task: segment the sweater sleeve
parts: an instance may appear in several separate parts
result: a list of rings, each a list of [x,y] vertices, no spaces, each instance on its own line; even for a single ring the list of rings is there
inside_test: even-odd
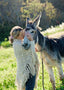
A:
[[[21,42],[14,42],[13,45],[15,57],[17,58],[21,57],[22,53],[23,55],[23,51],[22,47],[23,49]]]

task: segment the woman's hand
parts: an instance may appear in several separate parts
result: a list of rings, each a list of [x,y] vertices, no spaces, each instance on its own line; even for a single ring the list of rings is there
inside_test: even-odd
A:
[[[33,39],[31,35],[32,34],[26,33],[27,38],[31,41],[33,41]]]

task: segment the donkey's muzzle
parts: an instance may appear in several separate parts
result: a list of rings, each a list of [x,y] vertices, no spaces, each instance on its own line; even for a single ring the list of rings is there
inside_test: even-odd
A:
[[[28,50],[29,49],[31,45],[26,43],[25,42],[22,46],[24,47],[24,49]]]
[[[27,47],[29,45],[26,43],[22,46]]]
[[[30,42],[26,36],[25,35],[23,45],[21,45],[25,48],[24,49],[28,50],[29,49],[31,45]]]

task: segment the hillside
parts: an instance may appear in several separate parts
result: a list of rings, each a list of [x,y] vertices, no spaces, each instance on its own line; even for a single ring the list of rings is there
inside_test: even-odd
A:
[[[64,23],[60,24],[60,25],[55,27],[51,26],[51,28],[49,28],[46,30],[41,32],[42,34],[50,38],[58,38],[62,36],[64,36]]]

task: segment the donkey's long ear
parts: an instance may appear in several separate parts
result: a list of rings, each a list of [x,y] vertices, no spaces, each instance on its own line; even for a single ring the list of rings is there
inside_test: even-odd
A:
[[[39,26],[41,17],[42,15],[42,13],[40,13],[34,20],[33,22],[36,26],[37,28]]]
[[[30,18],[26,18],[26,27],[28,27],[31,21],[32,24],[32,20]]]
[[[27,17],[26,20],[26,28],[28,24],[28,23],[30,19],[30,18]]]

